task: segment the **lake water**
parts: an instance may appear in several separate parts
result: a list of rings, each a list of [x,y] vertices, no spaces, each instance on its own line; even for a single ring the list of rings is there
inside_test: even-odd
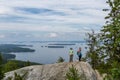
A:
[[[82,49],[82,53],[84,57],[87,50],[84,48],[86,47],[85,43],[82,42],[78,43],[72,43],[76,45],[56,45],[59,46],[64,46],[64,48],[49,48],[46,46],[52,46],[48,44],[57,44],[55,43],[60,44],[69,44],[69,42],[40,42],[42,43],[36,42],[32,42],[30,43],[21,43],[19,44],[33,45],[33,47],[29,47],[29,48],[35,49],[35,52],[29,52],[25,53],[27,52],[17,53],[12,53],[10,54],[15,54],[16,56],[15,60],[16,59],[17,60],[28,61],[28,60],[32,62],[34,62],[46,64],[55,63],[58,59],[60,57],[64,58],[66,63],[67,62],[69,61],[69,49],[72,48],[74,49],[74,60],[78,60],[76,59],[78,58],[76,53],[78,48],[81,47]],[[15,43],[18,44],[20,43]]]

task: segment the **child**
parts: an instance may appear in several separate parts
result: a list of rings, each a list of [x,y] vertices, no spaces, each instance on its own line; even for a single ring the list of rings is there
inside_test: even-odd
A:
[[[73,62],[73,55],[74,53],[73,48],[70,48],[69,52],[69,56],[70,56],[69,62]]]
[[[77,52],[78,58],[79,56],[79,61],[81,61],[82,54],[81,51],[81,46]]]

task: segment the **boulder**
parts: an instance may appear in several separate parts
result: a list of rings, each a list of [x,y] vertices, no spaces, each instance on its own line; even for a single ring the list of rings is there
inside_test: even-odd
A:
[[[82,75],[81,78],[81,80],[83,79],[84,80],[100,80],[98,76],[99,73],[96,74],[96,73],[87,62],[82,62],[83,61],[79,62],[74,62],[68,63],[70,62],[57,63],[53,64],[39,65],[25,67],[14,71],[9,72],[5,74],[7,76],[2,80],[8,80],[9,77],[14,77],[14,75],[15,71],[18,75],[24,75],[26,72],[25,80],[66,80],[66,74],[69,70],[69,69],[72,65],[78,70],[78,74],[81,75]]]

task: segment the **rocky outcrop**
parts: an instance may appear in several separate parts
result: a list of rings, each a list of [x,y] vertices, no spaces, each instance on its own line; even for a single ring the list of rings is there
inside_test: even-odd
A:
[[[14,76],[14,72],[15,72],[20,75],[22,75],[26,73],[28,74],[25,76],[25,80],[66,80],[65,77],[66,79],[66,74],[71,66],[73,65],[78,71],[78,73],[81,75],[85,75],[80,77],[86,77],[83,79],[88,80],[99,80],[99,79],[96,74],[96,73],[87,62],[73,62],[69,63],[66,62],[62,63],[49,64],[45,65],[39,65],[26,67],[13,71],[6,73],[6,77],[3,79],[6,80],[8,79],[8,77]]]

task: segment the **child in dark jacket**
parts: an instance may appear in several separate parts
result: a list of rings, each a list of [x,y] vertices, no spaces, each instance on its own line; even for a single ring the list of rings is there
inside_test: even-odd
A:
[[[81,51],[81,47],[80,47],[77,52],[78,58],[79,56],[79,61],[81,61],[82,54]]]

